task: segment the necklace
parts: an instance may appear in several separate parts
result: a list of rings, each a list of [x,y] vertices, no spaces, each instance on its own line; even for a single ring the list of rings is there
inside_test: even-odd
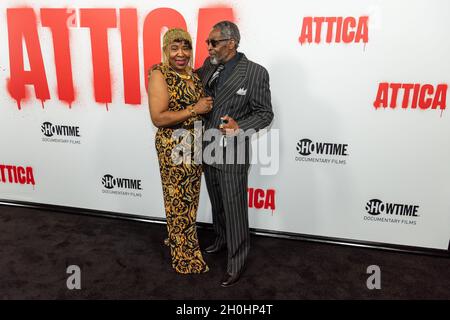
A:
[[[186,80],[191,80],[193,78],[191,74],[186,75],[182,74],[181,74],[175,70],[170,66],[169,66],[171,70],[175,72],[181,79]]]

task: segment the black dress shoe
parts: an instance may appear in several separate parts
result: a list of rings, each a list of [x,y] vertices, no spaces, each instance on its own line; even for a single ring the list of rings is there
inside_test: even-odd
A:
[[[226,245],[216,246],[218,245],[214,244],[204,249],[204,253],[209,254],[214,254],[218,253],[222,251],[226,248]]]
[[[221,285],[223,287],[230,287],[236,284],[240,278],[242,272],[235,273],[231,274],[227,272],[224,276],[222,280]]]

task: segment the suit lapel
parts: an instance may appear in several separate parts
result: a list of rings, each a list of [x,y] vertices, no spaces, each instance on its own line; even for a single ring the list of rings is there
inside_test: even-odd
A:
[[[205,67],[205,72],[203,78],[202,76],[202,80],[204,88],[206,88],[207,84],[208,81],[214,72],[216,68],[215,67],[217,66],[212,65],[208,60],[206,69]]]
[[[242,88],[243,84],[245,80],[246,72],[247,72],[248,60],[244,54],[242,56],[232,73],[226,81],[218,91],[218,93],[215,99],[214,104],[218,107],[227,100],[233,96],[234,96],[238,89]]]

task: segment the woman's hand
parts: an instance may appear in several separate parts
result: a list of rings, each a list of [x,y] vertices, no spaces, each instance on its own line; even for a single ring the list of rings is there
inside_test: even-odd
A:
[[[198,114],[205,114],[211,111],[213,106],[213,98],[211,97],[202,97],[193,107],[195,112]]]

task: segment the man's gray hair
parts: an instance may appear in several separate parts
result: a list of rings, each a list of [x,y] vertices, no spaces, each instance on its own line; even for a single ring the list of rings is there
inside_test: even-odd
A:
[[[213,29],[217,29],[221,32],[221,36],[227,39],[232,39],[235,41],[236,45],[236,49],[238,48],[240,40],[240,33],[238,28],[236,24],[230,21],[221,21],[213,26]]]

